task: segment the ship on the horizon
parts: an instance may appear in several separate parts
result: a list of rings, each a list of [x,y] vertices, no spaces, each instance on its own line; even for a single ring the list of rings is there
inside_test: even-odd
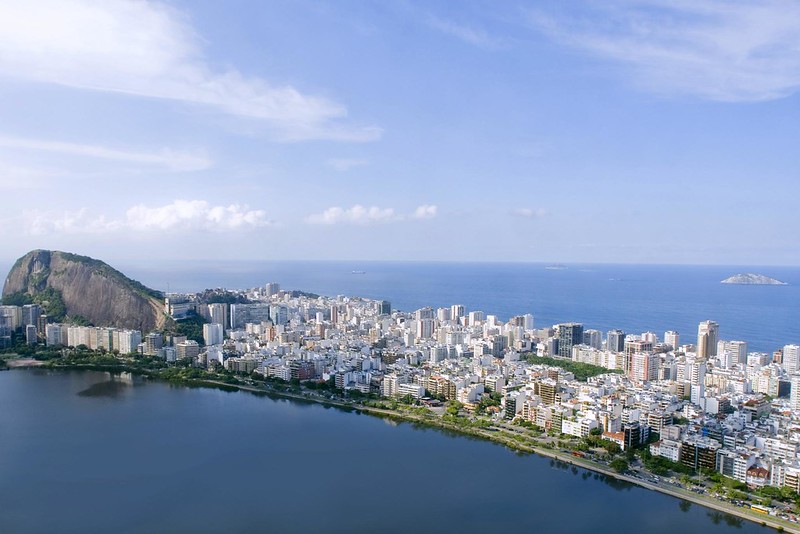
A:
[[[353,270],[352,269],[351,274],[366,274],[366,271],[362,270]]]
[[[550,270],[566,270],[568,267],[566,265],[560,264],[552,264],[554,265],[549,265],[545,267],[545,269]]]

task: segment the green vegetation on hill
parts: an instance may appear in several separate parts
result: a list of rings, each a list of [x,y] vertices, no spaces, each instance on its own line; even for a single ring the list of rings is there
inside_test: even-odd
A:
[[[2,304],[5,305],[21,306],[34,303],[32,296],[26,292],[22,291],[18,291],[4,296],[2,299]]]
[[[207,322],[204,318],[198,315],[189,315],[187,318],[179,321],[175,321],[165,327],[165,331],[169,333],[186,336],[188,339],[196,341],[202,345],[204,344],[203,327]]]
[[[63,320],[66,314],[66,307],[61,293],[57,290],[51,287],[47,287],[33,295],[34,302],[42,306],[44,312],[52,321],[57,322]]]
[[[314,293],[296,290],[292,290],[289,295],[293,298],[304,297],[312,299],[316,299],[319,298],[319,295]]]
[[[57,290],[51,287],[45,287],[32,294],[22,291],[18,291],[5,296],[2,300],[3,305],[12,305],[21,306],[29,304],[39,304],[51,320],[57,322],[62,321],[66,314],[66,307],[61,293]]]
[[[556,367],[559,367],[573,373],[576,379],[581,381],[585,381],[590,377],[609,373],[622,374],[621,370],[612,370],[602,367],[583,363],[575,362],[571,360],[548,357],[541,357],[533,355],[529,355],[525,361],[534,364],[538,364]]]
[[[237,304],[246,304],[251,302],[248,298],[240,293],[225,290],[213,289],[207,289],[198,295],[198,300],[203,303],[211,304],[214,303]]]

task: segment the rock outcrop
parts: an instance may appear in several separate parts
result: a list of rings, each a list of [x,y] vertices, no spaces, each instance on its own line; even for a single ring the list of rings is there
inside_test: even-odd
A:
[[[759,274],[749,273],[745,273],[743,274],[738,274],[721,281],[721,283],[728,284],[755,285],[788,285],[787,283],[782,281]]]
[[[100,260],[59,251],[34,250],[17,260],[6,278],[3,289],[3,298],[32,298],[38,302],[50,300],[59,301],[58,310],[68,317],[80,317],[97,326],[109,326],[140,330],[144,333],[163,327],[165,319],[161,294],[127,277]]]

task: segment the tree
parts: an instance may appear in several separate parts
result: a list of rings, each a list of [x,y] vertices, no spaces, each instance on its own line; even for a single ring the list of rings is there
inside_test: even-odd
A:
[[[463,404],[457,401],[451,401],[448,403],[447,412],[448,414],[456,417],[463,406]]]
[[[613,469],[618,473],[624,473],[629,469],[629,465],[628,461],[623,458],[616,458],[609,463],[609,466]]]

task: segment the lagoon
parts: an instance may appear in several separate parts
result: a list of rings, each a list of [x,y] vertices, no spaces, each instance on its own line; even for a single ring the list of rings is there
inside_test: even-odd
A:
[[[717,532],[769,532],[761,526],[572,466],[533,455],[520,455],[494,443],[316,405],[209,389],[193,389],[135,377],[98,372],[31,369],[0,372],[0,521],[1,532],[215,532],[224,531],[311,532],[439,532],[443,531],[480,532],[502,530],[609,533],[698,531]]]

